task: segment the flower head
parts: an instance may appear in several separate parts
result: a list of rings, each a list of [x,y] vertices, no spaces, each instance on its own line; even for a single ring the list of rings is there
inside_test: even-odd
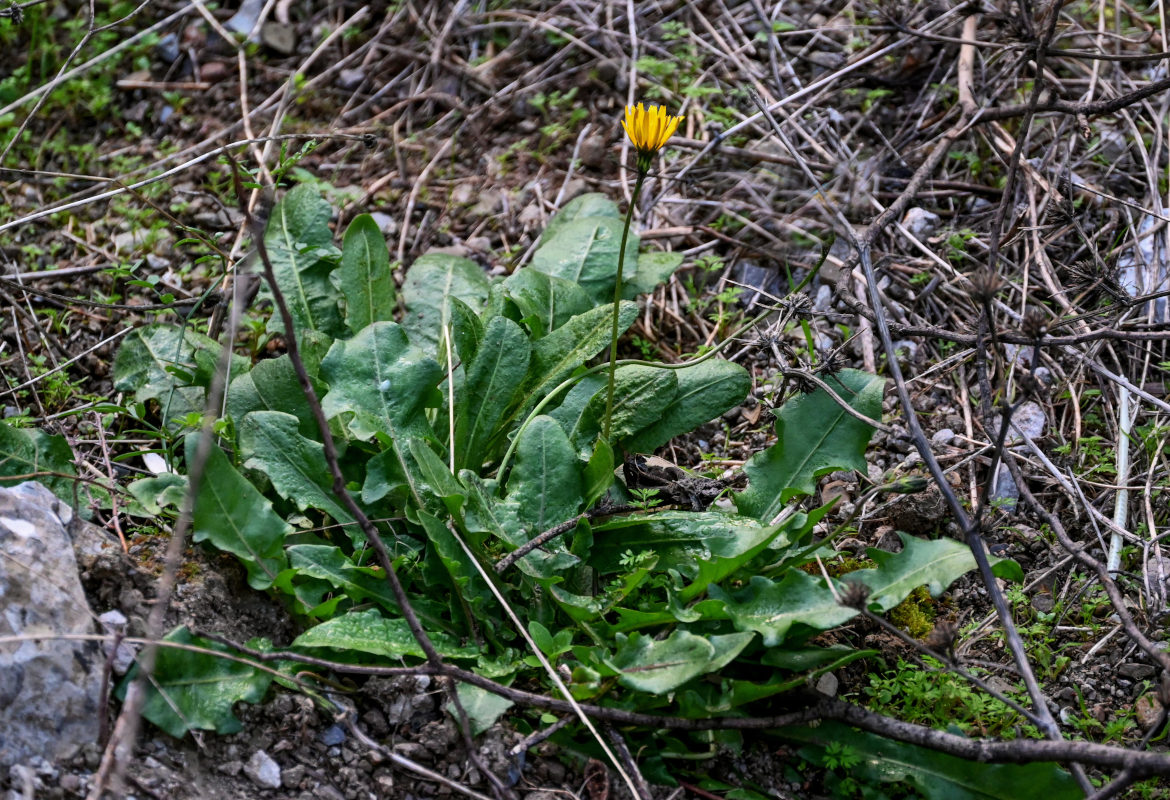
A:
[[[664,106],[651,106],[647,109],[640,103],[636,106],[627,106],[622,124],[637,153],[638,168],[648,172],[652,157],[663,147],[676,130],[683,117],[668,115]]]

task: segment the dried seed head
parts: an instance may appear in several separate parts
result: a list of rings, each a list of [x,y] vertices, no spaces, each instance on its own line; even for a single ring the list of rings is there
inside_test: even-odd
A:
[[[797,366],[799,370],[787,374],[792,380],[793,384],[797,391],[804,395],[810,394],[816,391],[819,387],[811,378],[811,366],[803,359],[798,359]]]
[[[1033,308],[1028,310],[1025,314],[1021,324],[1021,329],[1025,335],[1034,340],[1039,341],[1048,333],[1048,323],[1047,316],[1039,309]]]
[[[1003,282],[998,274],[988,269],[984,268],[967,277],[972,286],[972,294],[980,304],[985,304],[990,302],[1003,286]]]
[[[924,642],[927,646],[941,654],[952,656],[958,633],[958,628],[952,621],[937,622],[931,633],[927,635]]]
[[[807,316],[811,314],[813,310],[813,302],[806,294],[798,294],[789,297],[783,302],[794,315],[801,316]]]
[[[839,601],[841,605],[854,608],[860,611],[865,609],[868,598],[871,592],[870,587],[858,581],[849,581],[844,581],[845,588],[841,593]]]
[[[817,369],[817,372],[823,374],[834,375],[847,366],[848,366],[846,359],[839,351],[832,351],[822,357],[821,363]]]
[[[1018,385],[1025,394],[1032,397],[1041,396],[1045,395],[1047,388],[1036,376],[1034,373],[1025,370],[1018,373],[1017,378]]]

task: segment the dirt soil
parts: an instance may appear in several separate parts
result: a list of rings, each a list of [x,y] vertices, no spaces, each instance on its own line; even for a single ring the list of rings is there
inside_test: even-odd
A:
[[[1037,439],[1052,468],[1017,443],[1034,493],[1098,557],[1115,496],[1118,386],[1099,366],[1141,390],[1132,478],[1146,490],[1132,501],[1126,587],[1142,627],[1164,641],[1168,562],[1154,536],[1167,528],[1166,397],[1166,303],[1131,306],[1119,300],[1167,288],[1151,253],[1166,248],[1144,211],[1164,212],[1166,91],[1102,114],[1071,114],[1072,104],[1122,96],[1165,76],[1153,63],[1049,53],[1038,114],[1028,129],[1008,114],[955,133],[940,164],[921,185],[910,181],[968,103],[999,111],[1029,102],[1036,73],[1030,45],[1048,23],[1008,2],[985,4],[969,28],[959,3],[535,2],[275,2],[258,40],[240,57],[193,4],[163,0],[87,39],[87,7],[74,2],[24,10],[23,28],[8,14],[0,73],[26,77],[0,83],[1,106],[48,82],[83,38],[80,62],[156,23],[157,38],[84,67],[95,80],[73,91],[0,109],[28,127],[2,158],[0,263],[0,290],[0,372],[14,388],[2,396],[3,413],[67,436],[86,468],[117,481],[143,473],[135,430],[103,431],[94,406],[115,395],[109,375],[118,337],[133,325],[175,316],[150,309],[160,291],[195,298],[214,281],[196,255],[215,249],[240,258],[246,238],[222,164],[205,155],[230,142],[281,134],[303,137],[231,149],[265,183],[319,181],[339,210],[336,231],[359,213],[372,213],[401,263],[435,248],[473,258],[491,275],[505,275],[529,257],[550,215],[581,192],[599,191],[624,204],[631,189],[630,155],[618,122],[627,102],[662,102],[686,119],[656,165],[637,218],[644,242],[687,255],[679,275],[653,295],[623,346],[631,353],[673,362],[726,336],[741,319],[806,275],[837,234],[824,267],[803,292],[806,327],[784,336],[763,326],[729,351],[756,379],[746,404],[659,453],[682,467],[734,469],[773,440],[771,411],[785,397],[810,345],[822,359],[888,374],[840,221],[862,229],[911,187],[913,203],[878,237],[875,258],[915,408],[954,490],[972,506],[979,502],[995,440],[972,339],[980,308],[969,277],[994,257],[1004,278],[995,306],[1005,329],[1017,334],[1037,307],[1047,333],[1069,335],[1126,323],[1151,336],[1140,341],[1094,338],[1041,351]],[[241,733],[176,740],[148,727],[127,772],[127,795],[163,798],[416,798],[451,795],[452,787],[396,768],[388,752],[406,756],[457,784],[490,794],[430,678],[355,681],[341,692],[376,749],[300,695],[274,689],[262,705],[238,707]],[[1014,611],[1026,626],[1061,604],[1068,615],[1043,628],[1044,691],[1062,722],[1079,719],[1087,736],[1134,744],[1158,717],[1154,665],[1119,631],[1111,610],[1038,518],[1008,496],[994,503],[985,526],[992,552],[1017,559],[1027,574]],[[233,559],[192,546],[167,621],[240,641],[263,635],[284,646],[300,631],[276,600],[249,589]],[[622,797],[624,789],[587,781],[591,754],[545,743],[515,754],[523,734],[502,724],[478,739],[480,761],[527,800]],[[109,541],[126,540],[127,553],[90,566],[83,577],[95,613],[119,609],[143,635],[166,540],[109,509],[96,508],[92,519]],[[1054,49],[1140,55],[1168,50],[1159,20],[1128,12],[1124,22],[1073,3],[1063,12]],[[826,796],[817,778],[774,741],[759,739],[712,762],[709,775],[785,798]],[[959,534],[936,489],[863,509],[841,551],[897,547],[897,533]],[[829,522],[846,518],[869,480],[921,471],[921,459],[892,393],[864,475],[828,474],[817,501],[842,496]],[[1014,681],[982,584],[968,576],[938,606],[938,617],[963,628],[957,653]],[[102,753],[95,744],[71,762],[38,766],[36,797],[84,797]],[[882,651],[887,665],[909,652],[906,645],[862,621],[836,634]],[[989,367],[999,393],[1033,354],[1007,344]],[[860,699],[872,662],[858,662],[839,675],[838,694]],[[977,38],[973,83],[960,85],[960,41]],[[751,89],[771,104],[790,147],[756,114]],[[251,27],[231,4],[206,12],[219,25]],[[238,353],[260,356],[256,329],[238,331]],[[658,797],[714,796],[680,788],[655,790]],[[0,774],[0,787],[20,797],[21,785]],[[1014,193],[998,214],[1008,174]]]

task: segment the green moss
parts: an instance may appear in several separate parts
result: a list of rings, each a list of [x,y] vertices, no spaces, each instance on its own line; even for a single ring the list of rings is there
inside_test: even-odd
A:
[[[897,606],[890,610],[888,615],[890,622],[916,638],[923,638],[932,631],[937,613],[937,602],[930,596],[929,592],[925,586],[921,586],[912,591],[910,595]]]

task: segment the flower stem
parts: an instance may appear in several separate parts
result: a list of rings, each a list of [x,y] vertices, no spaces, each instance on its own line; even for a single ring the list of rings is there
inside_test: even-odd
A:
[[[619,333],[619,315],[623,284],[623,273],[627,242],[632,222],[633,213],[647,175],[648,170],[643,167],[639,158],[637,178],[631,197],[625,220],[620,247],[614,297],[606,408],[603,430],[603,440],[610,443],[618,341]]]

